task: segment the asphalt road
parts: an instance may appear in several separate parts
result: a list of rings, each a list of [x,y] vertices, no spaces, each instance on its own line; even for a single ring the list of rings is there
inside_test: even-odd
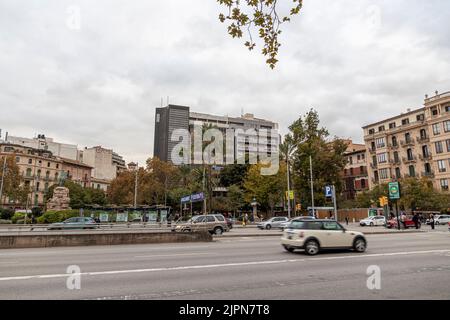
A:
[[[0,299],[232,299],[450,299],[450,231],[436,231],[435,232],[381,235],[368,235],[369,246],[367,253],[359,254],[350,251],[330,252],[313,257],[309,257],[300,252],[292,254],[284,251],[280,246],[278,237],[250,237],[222,238],[211,243],[194,243],[56,248],[0,250]],[[67,290],[67,269],[68,265],[78,265],[81,270],[81,290]],[[367,268],[374,265],[379,266],[381,273],[381,290],[371,290],[367,288]]]

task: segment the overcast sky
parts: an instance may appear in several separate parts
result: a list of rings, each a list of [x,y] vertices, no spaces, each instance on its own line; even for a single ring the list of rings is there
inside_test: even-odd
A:
[[[284,134],[289,123],[312,107],[318,110],[322,121],[332,134],[362,142],[362,126],[422,105],[425,93],[450,91],[450,2],[446,0],[379,0],[304,0],[303,12],[282,28],[280,61],[275,70],[269,70],[259,52],[260,46],[250,53],[242,44],[244,40],[231,39],[217,17],[221,11],[215,0],[135,0],[131,1],[101,0],[72,1],[54,0],[0,0],[0,127],[11,135],[31,137],[41,132],[61,142],[77,144],[80,148],[96,145],[112,148],[130,161],[144,162],[153,152],[154,112],[161,103],[161,97],[170,97],[170,103],[190,106],[192,111],[234,116],[239,116],[242,110],[279,123]],[[79,10],[80,20],[75,19]]]

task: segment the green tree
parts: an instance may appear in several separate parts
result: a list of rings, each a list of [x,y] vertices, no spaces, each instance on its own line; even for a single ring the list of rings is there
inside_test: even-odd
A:
[[[227,201],[229,209],[233,212],[235,216],[237,211],[238,210],[245,205],[244,192],[240,186],[235,184],[232,185],[228,187],[227,197]]]
[[[261,206],[263,210],[269,210],[272,214],[276,205],[284,202],[286,187],[286,168],[285,164],[281,163],[278,173],[275,175],[261,175],[262,164],[251,165],[247,174],[244,184],[245,195],[244,198],[247,203],[250,203],[254,197]]]
[[[266,63],[273,69],[277,62],[277,56],[280,45],[278,38],[282,31],[280,28],[283,23],[290,21],[291,17],[298,14],[302,7],[302,0],[292,0],[290,5],[286,14],[280,14],[278,8],[278,0],[217,0],[217,2],[225,8],[225,13],[219,13],[219,20],[223,23],[228,22],[227,28],[229,35],[234,38],[242,38],[246,32],[248,39],[244,45],[250,50],[254,50],[256,44],[253,39],[252,30],[257,29],[258,35],[263,43],[262,53],[266,58]]]
[[[336,137],[331,138],[326,128],[320,126],[319,114],[312,108],[305,116],[301,117],[297,120],[289,127],[290,133],[286,138],[293,147],[291,163],[293,175],[294,188],[299,196],[303,207],[311,205],[310,186],[310,156],[312,161],[312,166],[314,187],[315,205],[318,206],[325,205],[327,201],[323,191],[326,185],[335,185],[337,195],[342,190],[341,171],[345,168],[346,158],[344,154],[348,145],[345,141]]]
[[[7,198],[11,201],[15,202],[24,200],[23,193],[26,189],[20,187],[22,181],[22,177],[18,166],[15,159],[15,154],[10,156],[5,156],[0,157],[0,181],[3,177],[3,187],[1,203],[5,202]],[[6,167],[4,171],[3,165],[5,158],[6,157]],[[26,196],[25,199],[26,202]]]
[[[249,166],[249,164],[231,164],[233,165],[228,165],[223,168],[220,173],[219,176],[220,185],[224,187],[228,187],[234,185],[236,185],[242,187],[244,180],[245,176],[247,173]]]

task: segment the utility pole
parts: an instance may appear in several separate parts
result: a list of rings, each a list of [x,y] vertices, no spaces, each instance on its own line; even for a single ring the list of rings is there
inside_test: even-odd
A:
[[[312,207],[312,212],[315,217],[314,197],[313,182],[312,159],[312,158],[311,154],[309,158],[310,162],[310,175],[311,189]]]
[[[3,194],[4,178],[6,174],[6,163],[7,157],[8,156],[4,155],[4,159],[2,171],[2,174],[0,186],[0,207],[3,207]]]
[[[134,209],[138,208],[137,207],[137,199],[138,183],[138,169],[139,171],[138,163],[137,163],[135,171],[135,181],[134,198]]]
[[[290,178],[289,161],[288,157],[289,155],[288,153],[286,158],[287,170],[287,187],[288,191],[287,191],[288,209],[288,217],[290,220],[291,216],[291,209],[290,192]]]

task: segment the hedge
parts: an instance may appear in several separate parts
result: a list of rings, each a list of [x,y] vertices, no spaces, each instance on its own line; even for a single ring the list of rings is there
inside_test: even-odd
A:
[[[74,210],[52,211],[48,211],[41,216],[37,218],[37,223],[42,224],[61,222],[67,219],[74,217],[78,217],[80,213],[79,210]],[[85,212],[84,214],[85,216],[89,216],[90,215]]]

